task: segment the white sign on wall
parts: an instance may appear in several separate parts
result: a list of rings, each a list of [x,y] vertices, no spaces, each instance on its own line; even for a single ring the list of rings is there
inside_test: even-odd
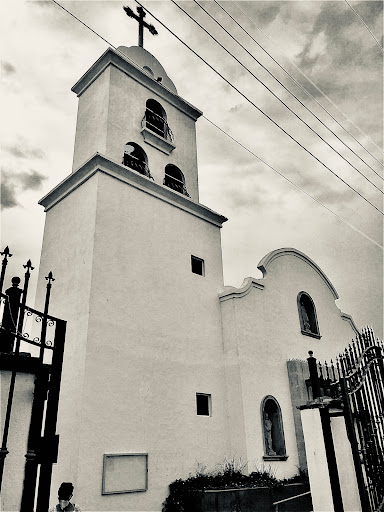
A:
[[[124,493],[146,491],[148,482],[147,476],[148,470],[148,455],[144,453],[136,453],[132,454],[104,454],[103,459],[103,468],[102,491],[102,495],[109,494]]]

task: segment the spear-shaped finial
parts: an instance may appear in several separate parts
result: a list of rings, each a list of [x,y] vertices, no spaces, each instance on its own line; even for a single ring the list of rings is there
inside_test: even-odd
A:
[[[29,275],[30,271],[34,270],[34,266],[33,268],[30,258],[25,265],[22,266],[27,269],[26,271]]]
[[[52,284],[50,283],[56,280],[53,278],[53,274],[51,270],[48,274],[49,275],[44,278],[47,280],[48,280],[48,284]]]
[[[6,268],[8,262],[8,258],[12,257],[12,255],[9,250],[9,246],[6,246],[4,250],[5,251],[0,252],[0,255],[3,256],[2,267],[0,277],[0,293],[2,292],[5,274]]]

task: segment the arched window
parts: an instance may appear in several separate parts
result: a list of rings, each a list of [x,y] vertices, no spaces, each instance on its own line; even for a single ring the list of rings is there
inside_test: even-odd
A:
[[[315,305],[311,297],[307,293],[302,291],[298,295],[297,300],[298,310],[302,334],[307,335],[313,337],[320,338],[320,334],[318,325]]]
[[[166,186],[180,193],[189,197],[185,184],[185,179],[183,174],[179,168],[172,164],[168,164],[165,168],[165,175],[163,183]]]
[[[146,110],[144,119],[146,127],[150,130],[155,133],[159,136],[173,143],[173,136],[171,131],[167,123],[167,118],[166,113],[164,109],[161,104],[156,101],[152,99],[148,99],[146,103]]]
[[[280,407],[276,399],[273,396],[269,395],[263,399],[261,406],[261,415],[264,443],[264,459],[271,460],[285,460],[288,458],[286,453],[282,417]]]
[[[150,173],[148,166],[148,161],[147,156],[143,149],[137,144],[133,142],[128,142],[125,146],[124,150],[123,165],[124,165],[144,175],[153,179]]]

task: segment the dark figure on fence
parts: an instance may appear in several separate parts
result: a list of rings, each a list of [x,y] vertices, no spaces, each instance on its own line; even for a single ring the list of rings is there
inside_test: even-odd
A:
[[[74,487],[72,483],[68,482],[63,482],[60,486],[58,492],[58,497],[59,503],[55,507],[51,508],[49,512],[61,511],[68,512],[82,512],[79,506],[71,503],[71,499],[73,494]]]
[[[22,291],[19,287],[20,281],[20,277],[13,277],[11,281],[12,283],[12,287],[7,289],[5,293],[8,297],[7,301],[4,306],[4,311],[1,325],[0,352],[7,353],[11,353],[13,350],[14,341],[17,330],[17,325],[20,302]]]

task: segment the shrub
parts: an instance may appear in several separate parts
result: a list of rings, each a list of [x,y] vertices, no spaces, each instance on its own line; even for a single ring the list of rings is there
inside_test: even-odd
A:
[[[264,466],[259,467],[248,475],[242,474],[247,464],[240,461],[236,463],[235,459],[224,459],[224,462],[216,466],[215,470],[206,473],[206,467],[199,464],[196,474],[184,480],[179,479],[170,484],[169,489],[169,495],[166,499],[163,504],[162,512],[184,512],[191,496],[196,492],[209,489],[245,488],[266,487],[272,490],[285,484],[292,483],[308,483],[308,477],[307,472],[299,472],[299,474],[289,479],[278,480],[275,476],[272,467],[265,468]]]

